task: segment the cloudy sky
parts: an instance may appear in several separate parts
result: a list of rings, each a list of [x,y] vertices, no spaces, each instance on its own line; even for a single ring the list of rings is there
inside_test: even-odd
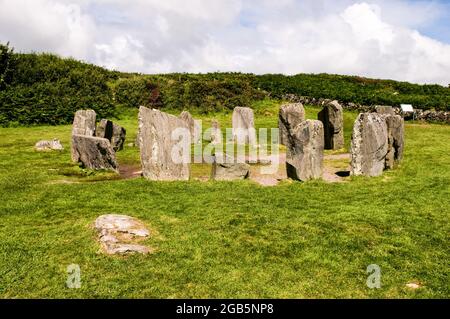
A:
[[[445,85],[450,84],[450,1],[382,0],[109,0],[0,0],[0,42],[10,41],[17,51],[53,52],[65,56],[70,56],[113,69],[146,73],[230,71],[261,73],[330,73],[360,75],[377,78],[387,78],[422,83],[437,83]]]

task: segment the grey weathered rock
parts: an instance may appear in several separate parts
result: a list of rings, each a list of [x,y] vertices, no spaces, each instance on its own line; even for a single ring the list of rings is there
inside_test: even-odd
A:
[[[72,136],[74,135],[91,136],[95,136],[96,124],[96,115],[95,111],[91,110],[78,110],[75,114],[73,122],[72,131]],[[78,161],[75,154],[75,150],[73,145],[71,145],[71,155],[72,161]]]
[[[125,141],[126,135],[126,130],[119,125],[111,121],[106,119],[102,119],[99,123],[96,130],[96,136],[108,139],[111,143],[111,145],[116,152],[122,150]]]
[[[388,130],[385,118],[383,116],[376,113],[361,113],[356,120],[353,129],[351,147],[351,174],[354,175],[377,176],[381,175],[385,167],[385,162],[388,149]]]
[[[388,169],[393,169],[395,164],[399,163],[403,159],[404,139],[404,119],[399,115],[383,115],[385,119],[387,125],[388,135],[388,150],[386,155],[385,168]]]
[[[286,162],[287,176],[295,180],[307,181],[307,180],[320,178],[322,176],[324,145],[324,131],[322,122],[317,120],[305,120],[296,126],[291,133],[291,137],[287,146]]]
[[[40,141],[35,144],[35,150],[38,151],[47,151],[56,150],[60,151],[64,150],[64,148],[61,143],[60,140],[56,139],[52,139],[54,140],[44,140]]]
[[[232,118],[232,122],[233,136],[237,143],[246,144],[256,144],[256,132],[254,126],[254,114],[252,109],[247,107],[236,107],[233,112]]]
[[[213,144],[221,144],[223,143],[221,130],[220,125],[220,123],[216,120],[212,120],[211,125],[210,142]]]
[[[142,168],[144,177],[151,180],[169,181],[172,180],[188,180],[190,173],[189,162],[181,160],[181,154],[175,151],[180,144],[180,140],[172,140],[172,133],[181,133],[185,136],[190,134],[189,129],[184,122],[177,117],[157,110],[152,110],[145,107],[141,106],[139,112],[139,140]],[[190,147],[189,143],[183,147]],[[177,154],[178,158],[173,157]]]
[[[95,135],[96,125],[96,115],[95,111],[91,110],[80,110],[75,113],[72,130],[72,135],[76,135],[93,136]]]
[[[146,238],[150,236],[150,232],[149,231],[142,222],[135,218],[124,215],[108,214],[110,215],[102,215],[96,219],[94,227],[98,232],[101,245],[105,253],[110,254],[142,253],[145,254],[152,251],[147,247],[136,243],[138,241]]]
[[[324,133],[325,149],[334,149],[332,150],[340,149],[344,147],[344,139],[343,116],[343,110],[340,104],[336,101],[328,101],[324,104],[324,108],[320,111],[318,115],[318,119],[323,123],[324,127]]]
[[[191,143],[199,143],[201,139],[201,129],[199,123],[192,116],[188,111],[184,111],[180,114],[179,118],[185,122],[185,123],[189,129],[191,134]]]
[[[240,180],[249,178],[250,172],[250,165],[246,163],[239,163],[235,160],[229,159],[231,158],[224,154],[223,160],[219,161],[214,160],[212,167],[211,177],[213,180],[224,181]]]
[[[84,167],[92,169],[108,169],[118,171],[118,166],[115,155],[110,143],[107,139],[97,137],[78,135],[72,135],[72,155],[73,161],[81,163]]]
[[[293,103],[291,104],[286,104],[281,106],[279,113],[279,130],[280,142],[283,146],[288,144],[288,139],[290,135],[290,131],[296,127],[299,124],[305,120],[305,111],[302,103]]]
[[[393,107],[392,106],[378,105],[379,106],[375,106],[375,109],[376,113],[380,114],[384,114],[395,115],[395,112]]]
[[[115,123],[113,123],[113,135],[111,141],[111,143],[113,148],[116,152],[122,150],[125,142],[126,136],[126,129],[119,125]]]
[[[109,120],[105,119],[101,119],[96,128],[96,130],[95,135],[98,137],[105,138],[111,141],[113,134],[113,122]]]

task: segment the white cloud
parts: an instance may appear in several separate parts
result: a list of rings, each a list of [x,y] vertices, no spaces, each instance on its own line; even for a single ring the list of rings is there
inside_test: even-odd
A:
[[[422,83],[438,83],[446,85],[450,82],[450,46],[422,35],[415,29],[424,26],[429,26],[442,15],[442,5],[436,2],[369,0],[357,2],[349,0],[324,1],[308,0],[189,0],[132,0],[128,1],[112,0],[34,0],[0,0],[0,41],[9,41],[20,50],[49,51],[86,60],[114,69],[147,73],[174,72],[238,71],[260,73],[281,73],[292,74],[301,72],[316,73],[322,72],[359,75],[381,78],[390,78]]]

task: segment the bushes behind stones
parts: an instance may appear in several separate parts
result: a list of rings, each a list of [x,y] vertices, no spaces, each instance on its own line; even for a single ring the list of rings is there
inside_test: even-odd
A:
[[[5,126],[12,122],[28,125],[37,124],[50,124],[54,125],[71,123],[75,112],[79,109],[89,108],[95,110],[99,116],[106,117],[114,114],[114,104],[112,91],[107,82],[115,78],[113,73],[96,66],[87,64],[70,59],[62,59],[54,55],[46,54],[14,54],[14,65],[10,65],[7,81],[0,90],[0,125]]]

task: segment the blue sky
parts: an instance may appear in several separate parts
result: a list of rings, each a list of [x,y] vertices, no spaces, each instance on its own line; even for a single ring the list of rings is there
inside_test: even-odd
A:
[[[147,73],[233,71],[259,73],[333,73],[402,80],[420,83],[436,83],[447,85],[450,81],[450,1],[381,0],[166,0],[0,0],[0,42],[9,41],[19,51],[45,51],[73,57],[114,69]]]

